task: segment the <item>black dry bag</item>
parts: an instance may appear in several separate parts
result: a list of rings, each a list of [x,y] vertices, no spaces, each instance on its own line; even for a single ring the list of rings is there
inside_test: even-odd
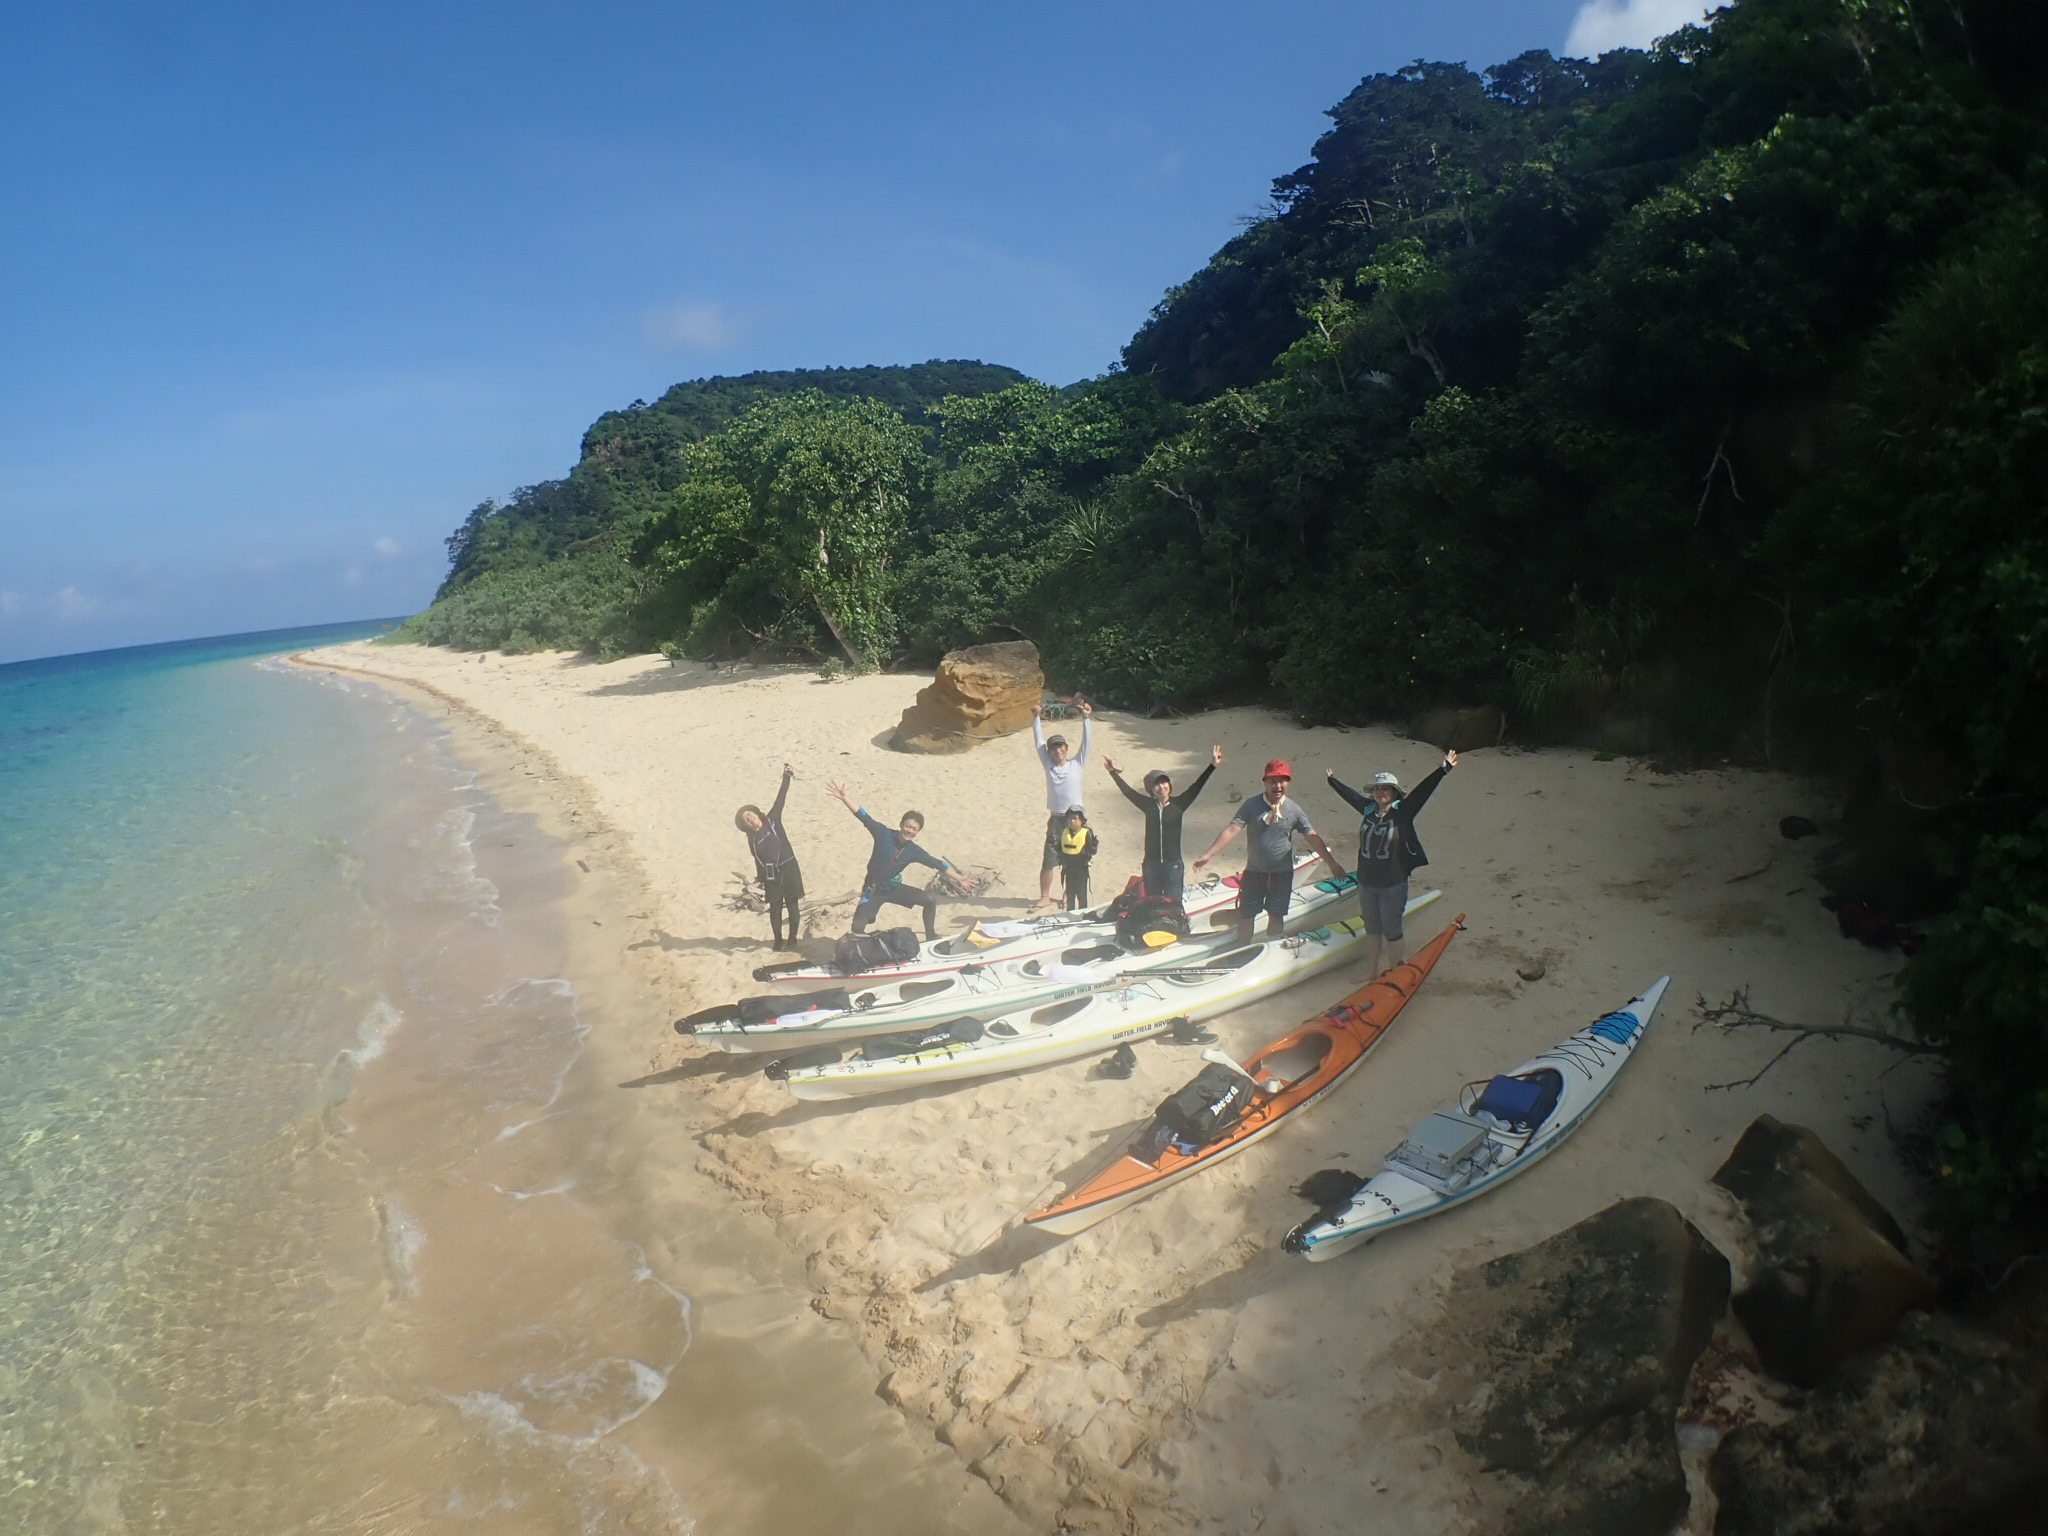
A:
[[[1185,1087],[1163,1100],[1157,1111],[1158,1120],[1172,1129],[1180,1140],[1198,1146],[1214,1141],[1246,1111],[1254,1086],[1241,1072],[1217,1063],[1210,1063]]]

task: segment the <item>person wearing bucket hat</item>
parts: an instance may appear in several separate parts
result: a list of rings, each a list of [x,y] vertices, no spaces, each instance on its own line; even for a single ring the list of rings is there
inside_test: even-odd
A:
[[[1457,767],[1457,751],[1447,750],[1440,767],[1405,794],[1395,773],[1377,771],[1363,792],[1346,785],[1326,768],[1326,778],[1331,789],[1361,815],[1357,873],[1361,911],[1367,930],[1367,970],[1374,974],[1387,970],[1405,960],[1404,912],[1411,873],[1429,862],[1414,829],[1414,819],[1446,775]]]
[[[794,771],[785,761],[778,793],[768,811],[751,804],[742,806],[735,816],[735,824],[745,837],[754,860],[770,918],[775,949],[798,949],[801,898],[805,895],[801,870],[784,828],[782,817]]]
[[[1284,933],[1293,884],[1294,834],[1300,834],[1340,880],[1346,873],[1325,841],[1316,832],[1303,809],[1288,796],[1292,767],[1282,758],[1268,761],[1262,775],[1264,792],[1247,800],[1193,866],[1198,871],[1242,831],[1249,833],[1246,868],[1240,879],[1237,925],[1239,942],[1250,942],[1260,912],[1267,914],[1269,930],[1276,938]]]
[[[1157,769],[1145,774],[1143,793],[1126,784],[1113,759],[1105,758],[1106,769],[1118,789],[1146,818],[1140,881],[1147,895],[1166,896],[1178,904],[1183,898],[1182,827],[1185,813],[1200,794],[1224,756],[1220,745],[1211,748],[1211,760],[1186,790],[1176,795],[1170,775]]]

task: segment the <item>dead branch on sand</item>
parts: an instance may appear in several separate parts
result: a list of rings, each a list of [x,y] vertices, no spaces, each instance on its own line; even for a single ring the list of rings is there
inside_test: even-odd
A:
[[[1001,876],[993,868],[955,864],[950,870],[943,871],[934,878],[932,884],[948,897],[955,899],[975,899],[999,883]]]
[[[720,894],[719,903],[722,909],[742,913],[761,914],[767,911],[765,895],[757,879],[735,870],[728,878],[727,884],[731,888]]]
[[[1852,1023],[1853,1013],[1846,1009],[1842,1023],[1834,1025],[1815,1025],[1783,1020],[1756,1010],[1750,1004],[1748,987],[1736,990],[1725,1003],[1709,1004],[1703,994],[1696,997],[1694,1030],[1709,1025],[1728,1031],[1740,1028],[1755,1028],[1777,1033],[1788,1033],[1794,1036],[1751,1077],[1726,1083],[1708,1084],[1706,1092],[1754,1085],[1796,1047],[1814,1038],[1859,1039],[1881,1044],[1907,1055],[1937,1055],[1933,1045],[1872,1026]]]

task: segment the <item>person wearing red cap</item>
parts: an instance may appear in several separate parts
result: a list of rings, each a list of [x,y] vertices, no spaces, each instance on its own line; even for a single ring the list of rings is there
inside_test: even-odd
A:
[[[1348,875],[1322,837],[1316,832],[1303,809],[1288,796],[1292,769],[1285,760],[1273,759],[1264,766],[1264,792],[1246,801],[1204,854],[1193,862],[1198,872],[1241,831],[1249,831],[1246,869],[1241,877],[1237,918],[1239,942],[1250,942],[1259,913],[1267,913],[1269,931],[1276,937],[1284,934],[1293,885],[1294,835],[1299,832],[1339,880]]]

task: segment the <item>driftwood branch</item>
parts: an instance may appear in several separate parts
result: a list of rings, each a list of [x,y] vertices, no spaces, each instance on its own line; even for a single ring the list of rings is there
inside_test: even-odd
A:
[[[1884,1045],[1905,1055],[1937,1055],[1937,1049],[1927,1043],[1872,1026],[1852,1023],[1853,1014],[1845,1010],[1843,1022],[1835,1025],[1815,1025],[1783,1020],[1756,1010],[1750,1004],[1748,987],[1737,989],[1725,1003],[1709,1004],[1703,994],[1696,998],[1694,1029],[1710,1025],[1726,1031],[1741,1028],[1753,1028],[1794,1036],[1751,1077],[1730,1082],[1706,1085],[1709,1092],[1754,1085],[1797,1047],[1815,1038],[1860,1039]]]
[[[744,913],[766,913],[765,893],[756,878],[735,870],[728,879],[728,889],[721,894],[718,904],[725,910]]]

